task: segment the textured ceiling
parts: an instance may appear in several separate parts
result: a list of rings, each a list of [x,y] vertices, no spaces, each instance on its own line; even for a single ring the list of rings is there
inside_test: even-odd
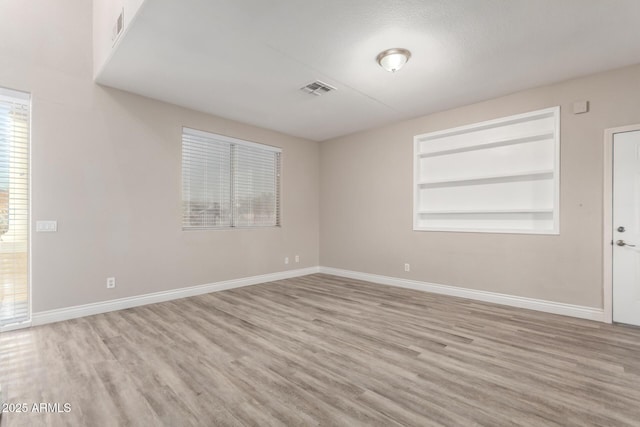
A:
[[[323,140],[545,84],[640,62],[640,46],[637,28],[640,21],[640,0],[415,0],[147,0],[113,54],[96,78],[99,83],[232,119],[315,140]],[[407,47],[414,55],[403,69],[391,75],[374,62],[378,52],[392,47]],[[303,93],[299,88],[318,78],[338,89],[320,97]]]

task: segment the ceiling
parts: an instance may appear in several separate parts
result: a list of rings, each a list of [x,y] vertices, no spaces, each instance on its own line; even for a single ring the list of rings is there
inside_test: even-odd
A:
[[[634,0],[305,0],[146,0],[115,51],[98,75],[98,83],[235,120],[319,141],[561,80],[640,62],[638,32],[640,1]],[[403,69],[395,73],[385,72],[375,61],[378,52],[393,47],[408,48],[413,56]],[[338,89],[318,97],[298,89],[318,78]]]

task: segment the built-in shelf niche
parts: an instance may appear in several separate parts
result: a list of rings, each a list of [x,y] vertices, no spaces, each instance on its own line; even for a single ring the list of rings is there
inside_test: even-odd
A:
[[[414,230],[513,233],[559,234],[559,107],[545,109],[441,131],[414,136]]]

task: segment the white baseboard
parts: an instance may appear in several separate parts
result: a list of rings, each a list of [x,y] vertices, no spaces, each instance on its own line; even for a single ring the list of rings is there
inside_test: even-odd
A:
[[[22,322],[15,324],[11,324],[4,326],[0,326],[0,332],[7,332],[20,329],[26,328],[32,326],[32,324],[31,320],[23,322]]]
[[[320,267],[320,272],[327,274],[366,281],[381,284],[453,296],[533,310],[591,320],[605,322],[604,309],[562,303],[550,301],[477,290],[405,279],[326,267]]]
[[[129,308],[138,306],[167,301],[214,292],[263,283],[318,273],[320,267],[307,268],[273,273],[194,286],[130,297],[46,311],[33,313],[31,323],[34,326],[82,317]]]
[[[224,281],[125,298],[33,313],[30,325],[34,326],[119,310],[139,306],[241,287],[318,273],[322,273],[387,285],[470,299],[580,318],[604,322],[605,318],[603,309],[575,305],[458,287],[346,270],[327,267],[311,267],[306,268]],[[18,327],[29,327],[28,323]]]

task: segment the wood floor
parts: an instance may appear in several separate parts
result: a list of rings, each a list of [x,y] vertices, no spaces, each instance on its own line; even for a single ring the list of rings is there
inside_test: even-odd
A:
[[[181,426],[196,425],[219,426],[405,425],[488,426],[640,426],[640,329],[603,324],[318,274],[141,307],[28,329],[0,334],[0,380],[11,403],[56,403],[71,403],[70,413],[4,413],[2,426],[43,425],[106,426]]]

